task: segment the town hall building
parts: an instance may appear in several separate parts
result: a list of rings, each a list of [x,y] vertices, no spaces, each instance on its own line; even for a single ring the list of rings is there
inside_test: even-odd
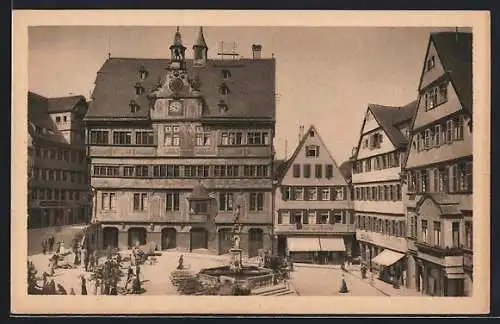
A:
[[[94,221],[100,224],[102,232],[102,246],[125,248],[138,244],[153,244],[160,250],[196,251],[218,254],[226,254],[232,245],[231,232],[233,221],[237,216],[242,226],[240,245],[246,255],[253,257],[262,249],[272,249],[272,184],[273,142],[275,127],[275,58],[261,58],[261,45],[252,45],[253,57],[249,59],[209,59],[202,27],[192,49],[194,58],[188,59],[178,28],[171,45],[169,59],[116,58],[110,57],[98,71],[91,103],[85,119],[87,133],[88,153],[91,163],[91,183],[94,193]]]

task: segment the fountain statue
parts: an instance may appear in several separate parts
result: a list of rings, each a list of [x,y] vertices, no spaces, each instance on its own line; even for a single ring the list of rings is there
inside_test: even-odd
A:
[[[236,272],[240,272],[242,269],[242,250],[240,247],[240,241],[241,225],[239,221],[240,211],[240,206],[238,205],[235,210],[235,213],[233,221],[233,230],[232,234],[233,236],[232,240],[233,242],[233,247],[229,251],[231,256],[230,267],[231,271]]]

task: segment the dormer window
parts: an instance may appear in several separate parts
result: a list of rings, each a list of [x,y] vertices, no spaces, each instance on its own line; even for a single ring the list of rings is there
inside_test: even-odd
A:
[[[135,100],[131,100],[129,105],[130,107],[131,112],[134,113],[140,110],[140,107]]]
[[[140,83],[136,83],[135,85],[135,89],[136,95],[140,95],[144,93],[145,89],[144,88]]]
[[[316,136],[315,135],[315,132],[312,130],[309,131],[309,136],[312,137]]]
[[[231,78],[231,74],[229,70],[222,70],[222,77],[226,80]]]
[[[436,57],[432,56],[427,60],[427,71],[430,71],[433,67],[434,69],[435,63],[435,58]]]
[[[219,94],[222,95],[226,95],[230,93],[228,92],[230,92],[228,87],[225,83],[223,84],[219,87]]]
[[[141,67],[139,71],[139,76],[141,80],[145,80],[148,76],[149,73],[148,72],[145,68],[146,67],[142,66]]]
[[[218,104],[219,109],[220,113],[226,113],[228,111],[228,107],[224,100],[220,100]]]

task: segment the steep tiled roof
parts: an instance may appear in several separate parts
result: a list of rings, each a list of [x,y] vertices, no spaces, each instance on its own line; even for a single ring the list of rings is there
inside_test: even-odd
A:
[[[445,70],[449,73],[452,82],[456,90],[461,103],[466,110],[472,113],[472,34],[460,32],[440,32],[431,34],[431,39],[435,46],[437,52]]]
[[[352,165],[353,161],[349,160],[344,162],[339,166],[339,169],[342,174],[347,181],[350,182],[352,177]]]
[[[193,67],[193,60],[186,60],[186,70],[190,79],[198,79],[200,83],[199,89],[206,105],[204,112],[204,117],[220,117],[220,110],[218,106],[220,100],[219,87],[222,83],[226,84],[230,91],[224,98],[229,110],[222,117],[259,118],[275,119],[275,59],[262,59],[214,60],[207,60],[206,66],[200,67]],[[103,118],[124,117],[147,118],[149,109],[148,94],[156,89],[165,76],[170,61],[166,59],[115,58],[109,58],[98,72],[95,83],[95,88],[92,96],[93,100],[85,118]],[[146,89],[142,95],[136,95],[134,86],[139,82]],[[134,100],[142,107],[136,112],[131,112],[130,105],[130,100]],[[143,66],[148,73],[147,79],[141,81],[139,77],[139,71]],[[232,77],[228,80],[223,80],[222,70],[229,70]]]
[[[320,142],[326,150],[333,164],[334,168],[334,173],[336,172],[335,169],[339,170],[339,175],[342,177],[336,177],[343,185],[347,184],[347,180],[339,169],[338,165],[335,160],[326,147],[324,142],[314,126],[312,124],[304,134],[300,140],[299,143],[291,157],[283,163],[281,167],[280,166],[278,181],[282,181],[290,167],[293,163],[299,153],[309,137],[310,131],[314,131]],[[333,184],[335,184],[333,179],[331,179]],[[336,183],[337,185],[341,183]]]
[[[33,139],[39,138],[48,141],[60,143],[66,143],[65,139],[60,133],[50,116],[48,112],[49,103],[49,99],[47,98],[32,92],[28,92],[28,131]],[[36,128],[40,128],[42,131],[41,133],[36,131]]]
[[[281,176],[281,174],[285,168],[286,164],[284,159],[278,159],[273,161],[273,179],[279,179]]]
[[[75,95],[77,96],[58,97],[52,98],[48,98],[48,112],[51,113],[66,112],[73,111],[76,105],[81,102],[85,102],[85,97],[81,95]]]
[[[394,146],[399,147],[406,145],[408,143],[408,139],[404,136],[398,127],[402,123],[411,121],[412,118],[416,112],[417,108],[417,102],[416,100],[402,107],[392,107],[373,104],[369,104],[369,108],[377,121],[392,142]]]

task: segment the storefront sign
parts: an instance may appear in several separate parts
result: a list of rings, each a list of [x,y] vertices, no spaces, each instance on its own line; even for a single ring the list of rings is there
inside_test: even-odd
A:
[[[378,233],[362,231],[356,231],[356,238],[358,241],[362,241],[370,243],[379,246],[384,247],[405,253],[407,250],[407,243],[404,238],[385,235]]]

